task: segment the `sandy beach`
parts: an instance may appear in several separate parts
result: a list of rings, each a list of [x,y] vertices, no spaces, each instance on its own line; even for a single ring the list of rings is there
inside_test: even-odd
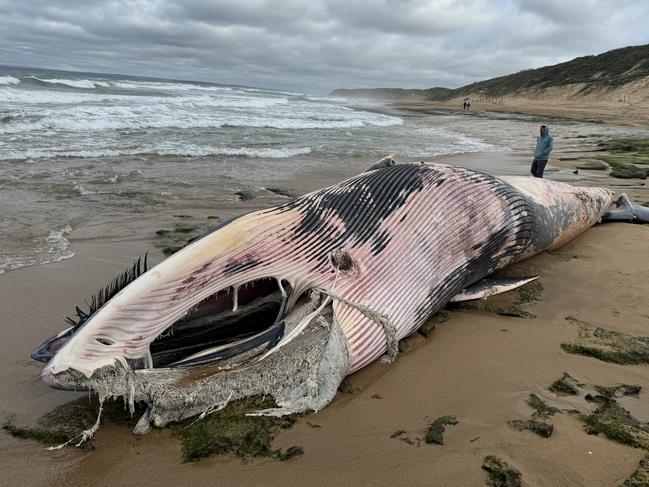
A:
[[[583,384],[609,386],[628,383],[643,387],[638,397],[626,397],[624,405],[641,421],[649,420],[646,393],[649,382],[649,368],[645,365],[617,365],[563,351],[560,344],[576,339],[579,329],[567,316],[614,331],[644,336],[649,322],[649,261],[646,257],[649,226],[618,223],[596,226],[560,250],[536,256],[505,271],[502,275],[540,275],[541,293],[530,301],[514,303],[531,317],[502,316],[484,309],[453,309],[427,339],[417,334],[402,342],[402,350],[394,364],[374,364],[350,376],[345,388],[325,410],[301,416],[292,428],[281,432],[273,444],[282,449],[297,444],[305,453],[286,462],[266,458],[242,460],[226,456],[214,456],[191,463],[182,463],[179,441],[169,429],[134,437],[125,425],[104,424],[96,435],[92,451],[70,448],[51,452],[40,443],[0,434],[0,465],[3,485],[277,485],[485,485],[487,474],[480,468],[486,455],[497,455],[522,473],[523,485],[566,486],[610,486],[620,484],[634,472],[645,451],[614,442],[600,435],[587,435],[583,422],[573,414],[561,411],[550,418],[555,430],[550,438],[542,438],[529,431],[516,431],[508,421],[527,418],[533,413],[526,402],[532,392],[560,409],[594,408],[578,398],[569,401],[547,390],[565,372]],[[80,301],[124,268],[129,259],[152,247],[146,232],[143,236],[71,240],[76,257],[62,262],[20,269],[0,276],[0,306],[5,337],[0,344],[0,380],[4,389],[0,403],[0,415],[26,425],[55,407],[85,395],[51,390],[39,380],[41,365],[28,359],[34,345],[60,328],[63,318]],[[582,172],[577,184],[611,186],[618,192],[622,183],[639,202],[649,202],[649,194],[640,180],[618,180]],[[527,162],[516,155],[491,153],[443,157],[440,161],[464,165],[477,165],[482,157],[524,173]],[[453,414],[459,423],[446,428],[444,446],[420,441],[430,420]],[[317,177],[285,183],[298,193],[312,190]],[[558,161],[548,176],[559,179],[571,179],[571,172]],[[510,293],[489,302],[511,306],[517,293]],[[352,174],[349,169],[325,175],[332,182]],[[153,261],[163,260],[160,251],[151,253]]]

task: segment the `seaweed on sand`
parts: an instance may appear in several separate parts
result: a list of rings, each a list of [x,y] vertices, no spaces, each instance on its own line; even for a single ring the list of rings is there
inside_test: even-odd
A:
[[[89,401],[85,399],[61,405],[37,419],[33,425],[19,425],[13,416],[6,419],[2,428],[9,434],[18,438],[31,439],[50,446],[63,444],[79,436],[81,432],[90,429],[97,421],[99,406],[95,397]],[[108,400],[103,404],[101,421],[119,424],[125,424],[132,428],[145,409],[141,406],[137,407],[136,414],[132,417],[123,403],[119,401]],[[93,447],[90,440],[82,443],[83,448]],[[70,446],[74,446],[74,442],[70,442]]]
[[[251,412],[276,406],[272,400],[265,397],[257,396],[231,402],[227,407],[198,420],[186,420],[173,427],[181,441],[183,462],[191,462],[215,454],[229,454],[244,460],[256,457],[271,457],[284,461],[303,453],[302,447],[293,446],[284,451],[272,447],[273,440],[281,430],[290,428],[296,421],[296,416],[271,417],[265,416],[248,416]]]
[[[559,411],[557,408],[549,406],[540,398],[535,393],[530,393],[527,403],[533,410],[531,418],[527,419],[508,421],[511,426],[519,431],[528,430],[544,438],[549,438],[552,434],[554,429],[553,425],[547,422],[548,419]]]
[[[638,448],[649,450],[649,425],[640,422],[614,400],[608,400],[591,414],[580,417],[586,426],[586,430],[588,434],[603,434],[608,438],[619,443]]]
[[[521,473],[502,459],[492,455],[490,455],[485,457],[482,468],[488,472],[489,476],[487,480],[487,485],[494,487],[519,487],[522,485],[521,478]]]
[[[634,473],[623,483],[621,487],[645,487],[649,486],[649,454],[640,460],[638,467]]]
[[[564,372],[562,377],[556,380],[550,385],[548,389],[556,394],[561,395],[577,395],[580,386],[584,386],[568,374]]]
[[[560,348],[569,353],[578,354],[599,359],[606,362],[611,362],[623,365],[649,363],[649,337],[637,336],[610,330],[593,325],[570,316],[565,320],[578,326],[578,336],[574,343],[562,343]]]
[[[450,415],[448,416],[443,416],[438,418],[429,424],[424,439],[427,444],[436,443],[442,445],[444,444],[444,440],[443,435],[445,431],[447,425],[454,425],[458,424],[458,419],[454,416]]]

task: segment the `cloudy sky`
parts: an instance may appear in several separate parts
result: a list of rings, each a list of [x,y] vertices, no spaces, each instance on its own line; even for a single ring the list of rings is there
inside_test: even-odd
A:
[[[425,88],[435,86],[457,87],[474,81],[550,64],[629,45],[649,43],[649,0],[109,0],[0,0],[0,65],[41,67],[197,80],[324,93],[336,87],[368,87],[389,86]]]

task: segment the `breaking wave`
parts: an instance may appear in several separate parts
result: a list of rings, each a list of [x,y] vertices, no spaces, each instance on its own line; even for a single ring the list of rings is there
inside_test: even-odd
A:
[[[20,80],[12,76],[0,76],[0,85],[12,85],[19,84]]]
[[[0,153],[0,160],[17,160],[28,159],[33,160],[55,158],[92,158],[126,156],[167,156],[190,157],[225,156],[242,156],[256,158],[280,159],[309,154],[313,150],[309,147],[300,147],[292,148],[284,147],[280,148],[222,147],[215,147],[194,145],[166,144],[162,143],[158,145],[134,148],[70,150],[66,149],[44,149],[6,150]]]
[[[33,241],[31,247],[27,250],[15,251],[8,255],[0,254],[0,273],[25,267],[57,262],[74,257],[74,253],[69,247],[70,244],[66,237],[72,230],[71,225],[67,225],[59,230],[52,230],[47,237],[38,238]]]

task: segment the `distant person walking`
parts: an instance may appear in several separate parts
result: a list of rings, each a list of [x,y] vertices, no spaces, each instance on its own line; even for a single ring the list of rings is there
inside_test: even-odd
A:
[[[463,110],[466,110],[467,108],[467,102],[465,99],[463,106]]]
[[[466,110],[467,109],[468,112],[470,109],[471,105],[469,101],[468,100],[466,104],[467,106]]]
[[[553,138],[550,134],[549,126],[545,125],[540,125],[540,135],[537,139],[536,147],[534,153],[534,159],[531,168],[531,173],[534,177],[543,178],[543,173],[553,147]]]

